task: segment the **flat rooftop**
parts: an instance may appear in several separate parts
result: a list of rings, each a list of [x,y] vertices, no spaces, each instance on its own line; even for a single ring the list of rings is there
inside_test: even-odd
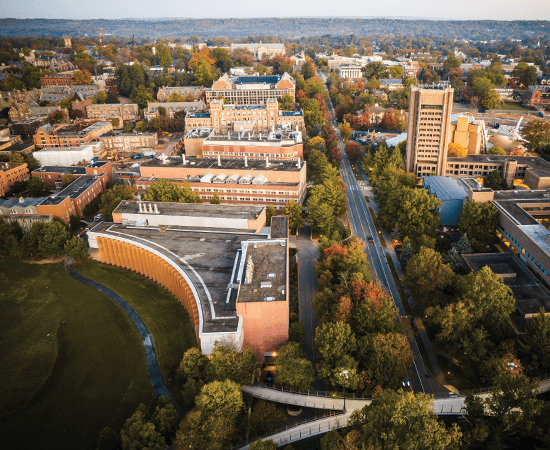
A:
[[[448,177],[440,176],[423,177],[423,187],[428,189],[431,194],[436,195],[436,197],[444,201],[455,200],[461,200],[468,196],[465,189],[459,184],[458,180]]]
[[[287,171],[294,172],[299,171],[304,167],[305,161],[300,161],[300,167],[297,167],[297,162],[287,160],[283,161],[277,160],[270,160],[268,168],[264,159],[248,158],[246,167],[244,159],[220,158],[220,165],[218,166],[218,158],[199,158],[187,159],[186,165],[183,165],[182,158],[172,158],[166,159],[166,164],[153,160],[149,160],[142,163],[140,167],[180,167],[196,169],[224,169],[228,171],[232,169],[237,170],[252,170]]]
[[[67,197],[74,199],[78,198],[83,193],[91,186],[95,183],[99,181],[99,178],[93,175],[82,175],[57,194],[54,196],[44,198],[46,199],[40,205],[58,205]]]
[[[41,153],[62,152],[81,152],[86,150],[91,147],[89,146],[91,145],[81,145],[83,146],[63,147],[46,147],[36,151],[32,153],[36,154]]]
[[[463,158],[448,157],[448,163],[475,163],[479,164],[481,163],[488,164],[493,163],[498,165],[502,165],[508,160],[516,160],[519,166],[529,166],[533,172],[540,176],[550,177],[550,163],[542,158],[533,156],[517,156],[495,155],[479,154],[481,155],[468,155]]]
[[[281,130],[268,133],[255,133],[247,131],[231,131],[221,135],[210,135],[204,139],[204,144],[219,145],[249,146],[258,144],[276,146],[291,146],[302,142],[302,136],[301,132]]]
[[[92,238],[98,233],[106,237],[123,238],[138,245],[145,245],[160,253],[183,271],[192,283],[199,298],[203,317],[203,332],[236,332],[238,323],[236,311],[237,294],[240,286],[241,292],[238,297],[243,299],[244,274],[242,274],[242,284],[238,278],[243,249],[251,251],[257,277],[263,281],[267,280],[267,273],[275,272],[277,282],[272,284],[278,289],[278,283],[286,279],[286,257],[284,269],[280,265],[281,252],[287,248],[281,246],[281,242],[274,241],[263,250],[267,236],[257,233],[235,232],[220,229],[192,230],[180,227],[143,227],[109,223],[99,223],[88,235]],[[254,243],[260,244],[260,252],[255,252]],[[270,296],[275,296],[274,292],[268,289]]]
[[[85,173],[85,167],[79,166],[43,166],[35,170],[31,173],[61,173],[65,174],[66,173],[84,175]]]
[[[530,203],[539,206],[544,205],[550,207],[550,191],[544,190],[533,190],[529,191],[519,190],[517,191],[496,191],[494,194],[493,204],[502,210],[515,221],[518,226],[523,225],[540,225],[525,208],[529,208]]]
[[[140,136],[151,137],[157,134],[156,132],[140,132],[136,133],[130,132],[129,133],[123,132],[113,132],[109,133],[106,133],[101,135],[101,137],[138,137]]]
[[[509,253],[503,253],[495,254],[489,253],[487,254],[463,254],[462,257],[470,269],[475,272],[479,271],[483,267],[488,266],[492,271],[500,276],[505,285],[510,288],[516,301],[516,306],[519,312],[523,315],[530,315],[538,313],[539,309],[543,307],[546,313],[550,313],[550,294],[536,279],[525,265],[516,257]]]
[[[200,217],[211,217],[233,219],[243,219],[254,220],[258,218],[265,207],[245,206],[234,206],[219,204],[218,205],[202,203],[182,203],[145,201],[141,203],[147,206],[152,205],[156,205],[161,215],[177,216]],[[113,212],[124,214],[139,214],[139,202],[133,201],[122,201]]]

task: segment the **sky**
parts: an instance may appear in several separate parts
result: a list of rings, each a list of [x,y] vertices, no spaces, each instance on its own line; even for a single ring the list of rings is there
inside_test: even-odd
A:
[[[0,18],[96,19],[147,18],[232,18],[265,17],[393,17],[471,20],[550,20],[550,0],[462,0],[458,2],[449,0],[348,0],[342,3],[332,0],[280,0],[274,1],[254,0],[92,0],[84,2],[72,0],[2,0],[0,7]]]

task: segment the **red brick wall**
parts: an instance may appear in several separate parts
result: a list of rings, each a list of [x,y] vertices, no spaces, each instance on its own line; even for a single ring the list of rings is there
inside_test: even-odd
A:
[[[45,215],[52,215],[61,219],[68,224],[70,223],[69,215],[76,215],[75,207],[73,203],[69,197],[66,197],[60,204],[56,205],[37,205],[37,210],[38,214]]]
[[[243,317],[244,346],[249,346],[260,360],[264,361],[264,352],[274,352],[282,344],[288,341],[289,325],[289,305],[287,301],[275,301],[273,302],[259,302],[237,303],[236,311],[237,315]]]

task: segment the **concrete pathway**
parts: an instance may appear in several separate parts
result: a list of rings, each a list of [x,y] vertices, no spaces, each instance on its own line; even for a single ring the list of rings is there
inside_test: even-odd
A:
[[[446,385],[446,380],[444,374],[436,357],[432,350],[432,345],[426,330],[420,317],[415,317],[415,324],[418,330],[426,351],[434,372],[433,376],[434,375],[438,381],[444,385]]]
[[[172,398],[164,382],[157,360],[152,336],[142,320],[133,307],[130,305],[116,293],[104,286],[79,274],[73,267],[74,260],[68,257],[65,263],[65,269],[71,277],[105,294],[121,307],[124,312],[128,315],[138,331],[142,339],[145,351],[145,355],[148,372],[153,389],[158,397],[167,397],[170,402],[174,403]],[[175,408],[181,413],[179,407]]]

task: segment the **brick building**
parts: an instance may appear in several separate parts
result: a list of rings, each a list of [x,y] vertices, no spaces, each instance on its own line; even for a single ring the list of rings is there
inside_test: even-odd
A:
[[[130,104],[94,104],[86,106],[86,117],[89,119],[97,119],[101,120],[115,118],[120,118],[124,121],[129,121],[139,119],[139,106],[134,103]]]
[[[55,127],[48,124],[40,126],[33,137],[35,145],[39,148],[50,147],[78,147],[82,145],[99,139],[101,135],[112,131],[114,125],[109,121],[95,122],[90,125],[84,124],[67,124]]]
[[[265,103],[269,99],[276,99],[288,94],[295,100],[295,81],[287,72],[283,75],[267,76],[236,76],[232,77],[226,74],[222,75],[213,85],[211,88],[205,88],[204,93],[207,104],[222,97],[225,99],[226,103],[238,105],[256,105]]]
[[[459,116],[454,124],[451,124],[451,138],[450,142],[458,144],[467,150],[467,154],[479,154],[481,150],[481,146],[484,132],[481,122],[477,121],[470,121],[470,117],[466,116]]]
[[[39,178],[51,189],[60,189],[61,187],[62,179],[65,174],[70,174],[78,178],[79,177],[85,175],[93,175],[100,176],[105,179],[105,182],[112,181],[112,165],[110,161],[98,161],[86,166],[50,166],[46,165],[34,170],[31,174],[31,176]]]
[[[41,87],[50,86],[70,86],[72,83],[72,76],[64,75],[56,75],[52,76],[40,77]]]
[[[213,100],[209,106],[209,112],[205,113],[196,113],[192,112],[188,113],[185,119],[185,130],[188,132],[193,129],[202,128],[209,128],[213,129],[215,134],[225,134],[229,131],[237,130],[238,131],[247,130],[257,133],[265,133],[275,128],[282,127],[291,130],[297,128],[304,133],[305,131],[305,125],[302,111],[279,111],[278,103],[276,99],[268,99],[265,104],[253,105],[241,105],[225,104],[219,100]]]
[[[26,163],[0,163],[0,196],[5,195],[10,189],[13,184],[18,181],[24,181],[30,178],[28,167]]]
[[[222,203],[249,205],[266,205],[271,204],[278,209],[282,209],[288,201],[293,200],[300,204],[304,201],[306,190],[306,163],[299,158],[295,161],[289,160],[281,161],[247,158],[231,159],[218,157],[189,159],[171,158],[163,163],[152,161],[143,163],[140,167],[140,177],[135,183],[138,188],[145,190],[158,179],[167,179],[176,183],[181,184],[188,182],[192,191],[197,192],[203,201],[209,201],[217,193]]]
[[[286,51],[285,47],[283,43],[263,43],[232,43],[230,46],[230,53],[238,49],[243,49],[251,52],[256,60],[259,61],[265,58],[270,58],[274,56],[279,55],[286,56]]]
[[[191,86],[169,87],[164,86],[160,88],[157,93],[157,100],[160,102],[166,102],[172,94],[178,94],[182,96],[184,101],[198,101],[201,97],[205,86]]]
[[[145,148],[150,148],[158,144],[158,136],[156,132],[140,132],[138,133],[108,133],[99,137],[100,142],[104,145],[105,149],[109,150],[130,151]]]

